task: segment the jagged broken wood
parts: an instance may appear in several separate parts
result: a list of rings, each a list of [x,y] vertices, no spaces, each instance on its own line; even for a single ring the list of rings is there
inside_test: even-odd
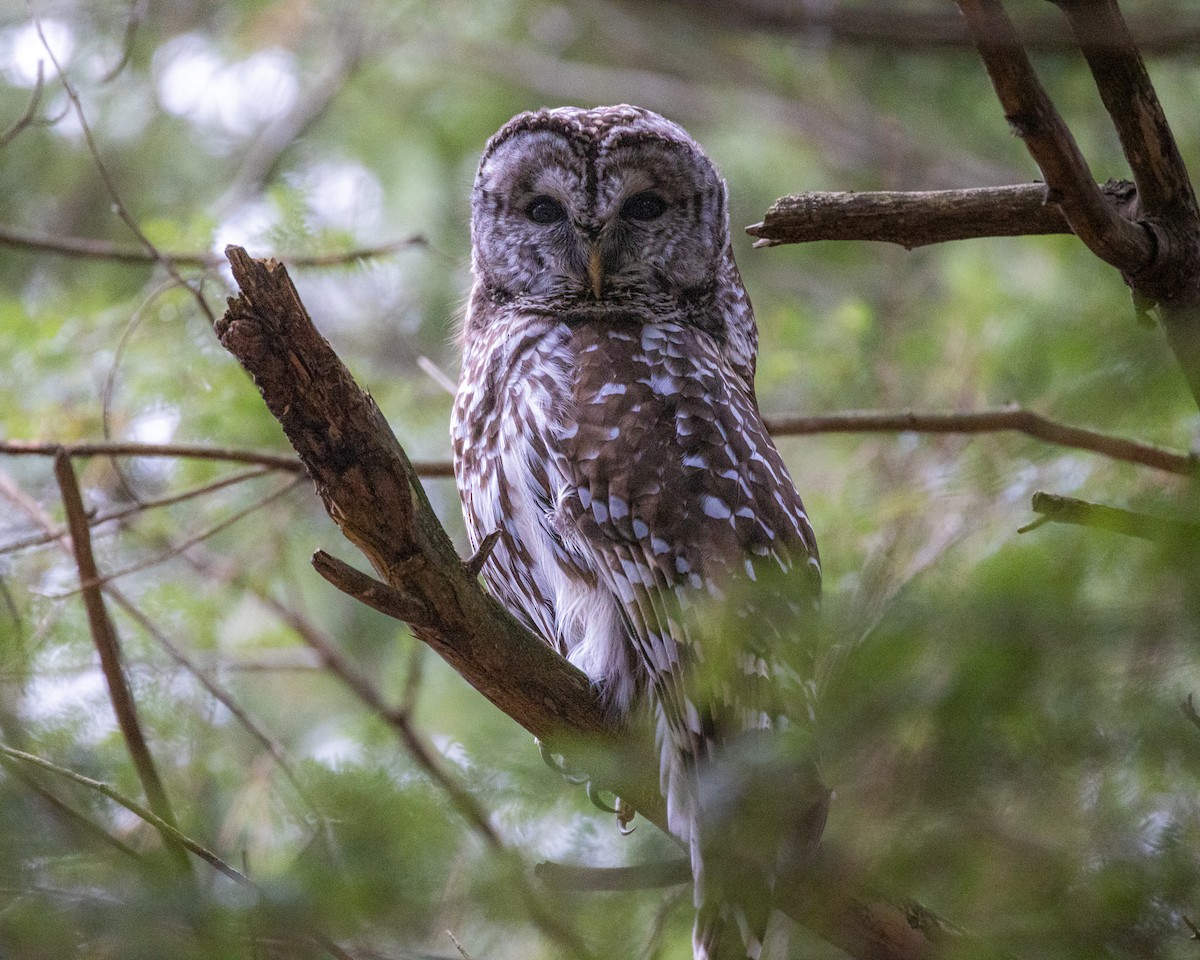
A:
[[[240,290],[215,328],[220,340],[250,374],[301,459],[332,519],[368,559],[386,586],[376,588],[365,574],[354,575],[322,555],[317,561],[322,574],[389,613],[403,615],[415,633],[492,703],[561,754],[578,756],[581,742],[607,746],[609,760],[597,767],[597,752],[586,753],[595,781],[631,802],[646,819],[665,827],[665,813],[653,773],[657,765],[650,745],[615,728],[586,676],[533,636],[484,591],[439,524],[408,458],[373,400],[358,385],[314,326],[282,264],[254,260],[239,246],[225,250]],[[803,865],[779,878],[777,906],[858,960],[924,960],[963,948],[973,956],[999,956],[923,909],[866,894],[855,870],[827,849],[815,865]]]
[[[1039,515],[1038,519],[1019,529],[1019,533],[1029,532],[1051,522],[1091,527],[1141,539],[1179,545],[1200,543],[1200,525],[1184,521],[1162,518],[1069,497],[1036,491],[1032,498],[1032,510]]]

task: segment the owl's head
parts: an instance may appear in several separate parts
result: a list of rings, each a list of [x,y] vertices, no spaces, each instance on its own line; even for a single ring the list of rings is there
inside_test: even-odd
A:
[[[504,125],[489,141],[479,167],[472,198],[473,267],[477,280],[497,299],[568,305],[625,305],[638,299],[683,306],[711,299],[729,242],[725,185],[709,158],[681,127],[646,109],[622,105],[587,110],[567,107],[520,114]]]

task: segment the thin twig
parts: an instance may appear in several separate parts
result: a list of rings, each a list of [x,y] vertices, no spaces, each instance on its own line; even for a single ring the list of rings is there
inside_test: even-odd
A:
[[[104,440],[109,441],[113,440],[112,419],[112,403],[116,388],[117,375],[127,346],[145,318],[150,307],[160,296],[178,287],[173,279],[169,278],[149,292],[127,323],[119,339],[108,368],[100,398],[102,431]],[[115,474],[120,486],[120,494],[138,504],[141,500],[120,458],[109,458],[109,463]]]
[[[1075,233],[1094,254],[1125,273],[1135,273],[1149,264],[1154,256],[1153,242],[1143,228],[1121,216],[1100,190],[1071,133],[1040,84],[1013,25],[999,0],[957,0],[1011,127],[1022,140],[1042,172],[1049,190],[1048,200],[1058,205]]]
[[[1032,498],[1032,511],[1041,515],[1039,519],[1019,529],[1021,533],[1028,532],[1050,522],[1087,526],[1146,540],[1179,544],[1200,544],[1200,525],[1160,518],[1109,506],[1043,492],[1035,492]]]
[[[981,433],[1017,431],[1052,444],[1096,453],[1118,461],[1129,462],[1184,476],[1193,476],[1200,466],[1194,454],[1182,454],[1140,442],[1065,424],[1016,406],[994,409],[948,413],[908,411],[851,411],[815,415],[781,414],[766,418],[767,426],[775,436],[792,436],[828,433]],[[93,456],[175,457],[259,464],[283,471],[303,472],[303,465],[291,455],[191,444],[156,444],[125,442],[84,442],[63,444],[20,440],[0,440],[0,454],[54,456],[60,449],[74,457]],[[453,464],[449,461],[413,461],[413,470],[423,478],[453,478]]]
[[[538,863],[535,868],[535,876],[550,888],[593,891],[622,891],[661,888],[692,882],[691,864],[685,859],[681,859],[616,867],[595,867],[546,861]]]
[[[114,180],[102,158],[80,99],[44,33],[40,18],[36,15],[31,0],[27,0],[27,6],[42,45],[54,66],[65,93],[77,117],[89,154],[111,200],[114,211],[149,255],[182,287],[188,290],[201,311],[214,324],[215,316],[198,288],[192,286],[180,275],[175,264],[164,257],[141,229],[123,202]]]
[[[134,505],[103,513],[88,516],[88,525],[94,528],[109,522],[119,521],[151,509],[169,506],[215,492],[226,487],[269,474],[271,470],[266,467],[259,467],[239,472],[206,484],[164,497],[141,501]],[[46,544],[65,537],[69,531],[65,528],[54,528],[42,533],[0,545],[0,556],[16,551]]]
[[[285,776],[292,784],[298,795],[321,819],[322,827],[327,828],[325,818],[300,783],[293,769],[283,746],[242,707],[228,690],[199,666],[122,592],[113,583],[103,585],[104,592],[154,639],[174,661],[186,670],[258,740],[277,762]],[[45,540],[58,543],[69,555],[72,545],[63,542],[69,531],[56,529],[51,519],[35,501],[9,497],[16,500],[18,505],[35,524],[43,528]],[[5,476],[0,473],[0,490],[7,495],[16,494],[20,488],[8,489]],[[193,495],[201,491],[190,491]]]
[[[446,794],[462,816],[493,849],[501,849],[503,844],[482,807],[444,768],[436,758],[433,749],[427,745],[414,728],[407,713],[388,704],[382,694],[365,674],[352,664],[330,637],[297,612],[265,596],[261,596],[319,657],[326,668],[343,682],[362,702],[393,728],[417,763]]]
[[[44,61],[39,59],[37,65],[37,72],[34,87],[31,93],[26,109],[16,121],[0,134],[0,149],[4,148],[22,132],[34,123],[44,91]]]
[[[933,244],[979,238],[1067,234],[1073,231],[1058,205],[1047,203],[1047,185],[1035,183],[1010,186],[938,191],[809,192],[781,197],[765,212],[763,221],[744,228],[755,239],[755,248],[827,240],[877,241],[894,243],[909,249]],[[1098,188],[1118,210],[1132,215],[1137,201],[1137,190],[1128,181],[1109,181]]]
[[[82,497],[70,459],[63,454],[55,459],[55,472],[67,518],[76,563],[82,586],[82,594],[90,629],[109,691],[110,700],[120,728],[149,805],[162,820],[174,825],[174,815],[139,722],[136,704],[122,667],[119,641],[98,586],[100,579],[91,548],[90,533]],[[187,858],[168,840],[168,846],[187,870]]]
[[[159,444],[128,441],[92,441],[65,443],[49,441],[0,440],[0,455],[15,455],[56,456],[60,450],[71,457],[106,456],[126,456],[148,458],[183,458],[256,464],[291,473],[304,473],[303,464],[293,455],[198,444],[172,443]],[[413,461],[413,468],[420,476],[428,478],[453,478],[453,465],[447,461]]]
[[[473,960],[451,930],[447,929],[446,933],[453,943],[463,960]]]
[[[0,755],[0,765],[35,794],[59,817],[68,825],[98,839],[133,860],[141,860],[141,854],[73,808],[44,787],[26,767],[8,756]]]
[[[148,251],[143,246],[89,238],[37,234],[8,226],[0,226],[0,245],[76,258],[95,259],[135,265],[145,265],[167,262],[179,267],[217,268],[225,262],[225,258],[218,253],[191,251]],[[321,268],[342,266],[360,261],[385,257],[407,248],[427,244],[427,239],[420,234],[378,245],[362,247],[338,253],[304,255],[272,254],[268,255],[297,267]]]
[[[0,744],[0,755],[37,767],[101,794],[129,811],[156,829],[170,845],[186,850],[203,860],[229,879],[265,898],[262,889],[243,873],[229,864],[216,854],[149,809],[121,793],[107,783],[90,778],[38,756]],[[325,935],[311,930],[307,935],[339,960],[356,960],[352,956]]]
[[[1099,454],[1115,460],[1138,464],[1184,476],[1195,476],[1199,466],[1195,455],[1184,455],[1139,442],[1061,423],[1020,407],[1004,408],[956,413],[850,411],[834,414],[808,416],[784,415],[764,418],[769,430],[776,436],[806,435],[819,433],[898,432],[975,434],[1008,431],[1020,432],[1049,443]]]
[[[212,537],[285,495],[296,487],[300,478],[294,478],[282,486],[214,525],[176,545],[172,549],[143,561],[107,574],[101,577],[93,572],[91,579],[81,578],[81,583],[73,590],[53,595],[53,599],[62,599],[87,589],[109,583],[115,580],[163,563],[190,547]],[[64,461],[70,463],[69,458],[65,455],[55,462]],[[85,516],[82,521],[85,531],[87,528]]]
[[[0,754],[17,761],[32,765],[99,793],[133,813],[160,833],[168,844],[189,851],[207,862],[220,872],[236,882],[254,888],[254,883],[214,853],[181,832],[175,824],[161,817],[157,813],[118,791],[107,783],[90,778],[38,756],[0,744]]]
[[[228,690],[197,664],[121,591],[110,584],[105,586],[105,592],[166,651],[170,657],[196,679],[211,696],[229,710],[231,714],[267,751],[300,797],[311,810],[321,816],[318,806],[301,784],[292,766],[286,750],[261,724],[242,707]]]

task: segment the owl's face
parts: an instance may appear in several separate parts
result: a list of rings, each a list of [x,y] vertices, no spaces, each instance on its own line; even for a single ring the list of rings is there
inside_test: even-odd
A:
[[[492,137],[481,161],[472,198],[473,270],[494,299],[544,302],[554,307],[622,305],[641,298],[683,306],[711,295],[728,242],[725,187],[711,162],[683,129],[650,111],[624,105],[594,109],[562,108],[518,115]]]

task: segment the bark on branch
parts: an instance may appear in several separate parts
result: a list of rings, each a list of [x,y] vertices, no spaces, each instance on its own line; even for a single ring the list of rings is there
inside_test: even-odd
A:
[[[801,194],[777,200],[762,222],[748,228],[759,246],[823,239],[879,239],[911,247],[969,237],[1030,235],[1063,232],[1064,223],[1095,255],[1121,272],[1141,307],[1159,307],[1166,337],[1194,398],[1200,406],[1200,210],[1188,173],[1135,42],[1115,0],[1052,0],[1066,12],[1069,26],[1081,47],[1133,173],[1135,186],[1119,183],[1097,184],[1072,134],[1039,81],[1018,32],[1000,0],[956,0],[1013,132],[1020,137],[1043,174],[1045,185],[927,193],[839,194]]]
[[[1094,254],[1125,273],[1135,273],[1150,264],[1154,256],[1153,241],[1143,228],[1121,216],[1100,192],[1072,135],[1040,83],[1012,23],[999,0],[957,0],[1013,132],[1020,137],[1045,177],[1050,199],[1058,205],[1072,229]]]
[[[938,191],[808,192],[781,197],[768,209],[762,222],[748,226],[745,231],[756,239],[755,248],[823,240],[864,240],[896,243],[908,249],[949,241],[980,238],[1073,233],[1070,223],[1057,205],[1047,202],[1047,185],[1037,183],[1012,186]],[[1128,181],[1110,181],[1096,188],[1121,215],[1133,217],[1137,203],[1137,189]]]
[[[649,745],[614,728],[585,675],[531,635],[483,590],[442,529],[405,454],[371,397],[362,391],[314,327],[282,264],[252,260],[241,247],[228,247],[226,252],[241,290],[215,328],[222,343],[250,373],[300,457],[331,517],[371,562],[387,587],[374,589],[368,577],[351,575],[340,565],[320,561],[321,571],[377,607],[407,616],[413,632],[499,708],[558,752],[578,758],[581,740],[590,743],[586,767],[600,785],[621,795],[649,820],[663,827],[666,816],[653,773],[657,765]],[[856,873],[827,850],[820,861],[779,879],[779,908],[861,960],[925,960],[958,943],[979,957],[989,954],[928,912],[865,894]],[[608,747],[609,762],[597,768],[596,742]]]

